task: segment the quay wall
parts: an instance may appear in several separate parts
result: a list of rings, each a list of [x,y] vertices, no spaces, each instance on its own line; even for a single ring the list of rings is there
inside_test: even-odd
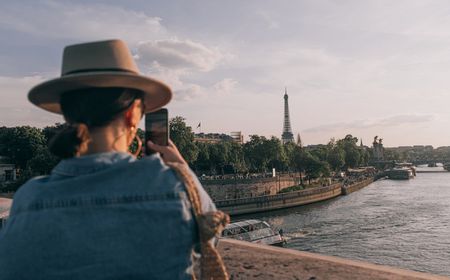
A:
[[[300,184],[300,177],[291,177],[287,176],[285,177],[265,178],[244,180],[240,179],[234,180],[235,179],[223,180],[212,180],[210,181],[206,180],[201,182],[204,188],[214,201],[258,197],[256,196],[273,195],[277,194],[280,190]]]
[[[446,170],[434,170],[428,171],[420,170],[416,170],[416,173],[446,173],[450,172]]]
[[[349,185],[343,185],[342,188],[342,193],[343,195],[347,195],[351,193],[359,190],[371,184],[374,180],[374,178],[370,178],[357,182]]]
[[[229,239],[221,239],[217,245],[231,279],[237,280],[242,279],[291,279],[320,280],[324,279],[343,280],[416,280],[450,280],[448,277],[418,272],[386,266],[372,264],[366,262],[349,260],[347,259],[288,249],[262,245],[241,241]]]
[[[215,201],[216,206],[221,210],[231,215],[236,215],[267,211],[303,205],[325,200],[339,196],[342,192],[342,183],[337,183],[329,186],[319,187],[303,190],[290,192],[279,194],[248,198],[229,200],[223,200]]]

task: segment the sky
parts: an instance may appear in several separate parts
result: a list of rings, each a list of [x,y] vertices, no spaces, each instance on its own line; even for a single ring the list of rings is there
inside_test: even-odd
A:
[[[27,93],[34,85],[60,75],[62,51],[65,45],[106,39],[119,38],[127,42],[143,74],[156,78],[171,86],[175,97],[168,107],[170,116],[183,116],[195,132],[223,132],[242,131],[246,138],[252,134],[281,137],[283,126],[283,97],[286,86],[289,97],[291,124],[294,135],[300,134],[304,145],[326,143],[332,138],[343,138],[347,133],[360,138],[369,146],[375,136],[381,137],[385,146],[419,145],[450,146],[450,1],[438,1],[332,0],[214,1],[175,0],[171,1],[128,0],[20,0],[16,1],[0,0],[0,126],[30,125],[40,127],[63,121],[62,117],[33,107],[27,100]]]

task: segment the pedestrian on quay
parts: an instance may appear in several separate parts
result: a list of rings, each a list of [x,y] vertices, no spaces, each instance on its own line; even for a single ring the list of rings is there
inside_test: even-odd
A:
[[[194,256],[201,252],[201,267],[202,279],[227,279],[227,274],[220,257],[210,241],[228,221],[228,216],[216,209],[214,204],[171,141],[168,146],[159,146],[150,142],[146,145],[157,153],[139,160],[128,150],[134,139],[141,143],[137,134],[137,127],[144,114],[158,109],[169,103],[173,94],[169,87],[158,81],[140,74],[129,50],[125,43],[119,39],[68,46],[64,50],[61,77],[41,83],[30,90],[28,97],[31,103],[47,111],[63,115],[66,123],[63,129],[51,141],[50,150],[62,159],[49,175],[34,178],[25,183],[15,194],[8,221],[0,233],[0,279],[192,279]]]

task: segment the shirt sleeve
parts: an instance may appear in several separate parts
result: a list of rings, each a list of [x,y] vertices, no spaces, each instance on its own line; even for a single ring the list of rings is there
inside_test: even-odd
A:
[[[189,168],[189,170],[196,185],[201,202],[202,212],[205,213],[210,212],[218,210],[217,209],[214,203],[206,191],[205,191],[198,178],[193,171]],[[215,248],[216,246],[219,238],[215,237],[209,241]],[[194,247],[194,251],[198,253],[200,252],[200,243],[197,243]]]
[[[210,197],[201,184],[198,178],[193,171],[189,168],[189,170],[195,183],[197,187],[201,203],[202,211],[204,213],[215,211],[217,210],[217,209],[214,203]]]

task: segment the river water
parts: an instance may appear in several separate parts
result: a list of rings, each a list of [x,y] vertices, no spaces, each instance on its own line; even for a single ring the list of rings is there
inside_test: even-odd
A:
[[[420,271],[450,276],[450,171],[440,173],[418,173],[416,178],[404,181],[380,180],[363,189],[346,196],[310,205],[270,212],[250,215],[238,218],[258,218],[266,221],[275,228],[282,228],[288,241],[285,247],[295,249],[365,261]],[[418,170],[434,170],[431,168],[422,168]]]

